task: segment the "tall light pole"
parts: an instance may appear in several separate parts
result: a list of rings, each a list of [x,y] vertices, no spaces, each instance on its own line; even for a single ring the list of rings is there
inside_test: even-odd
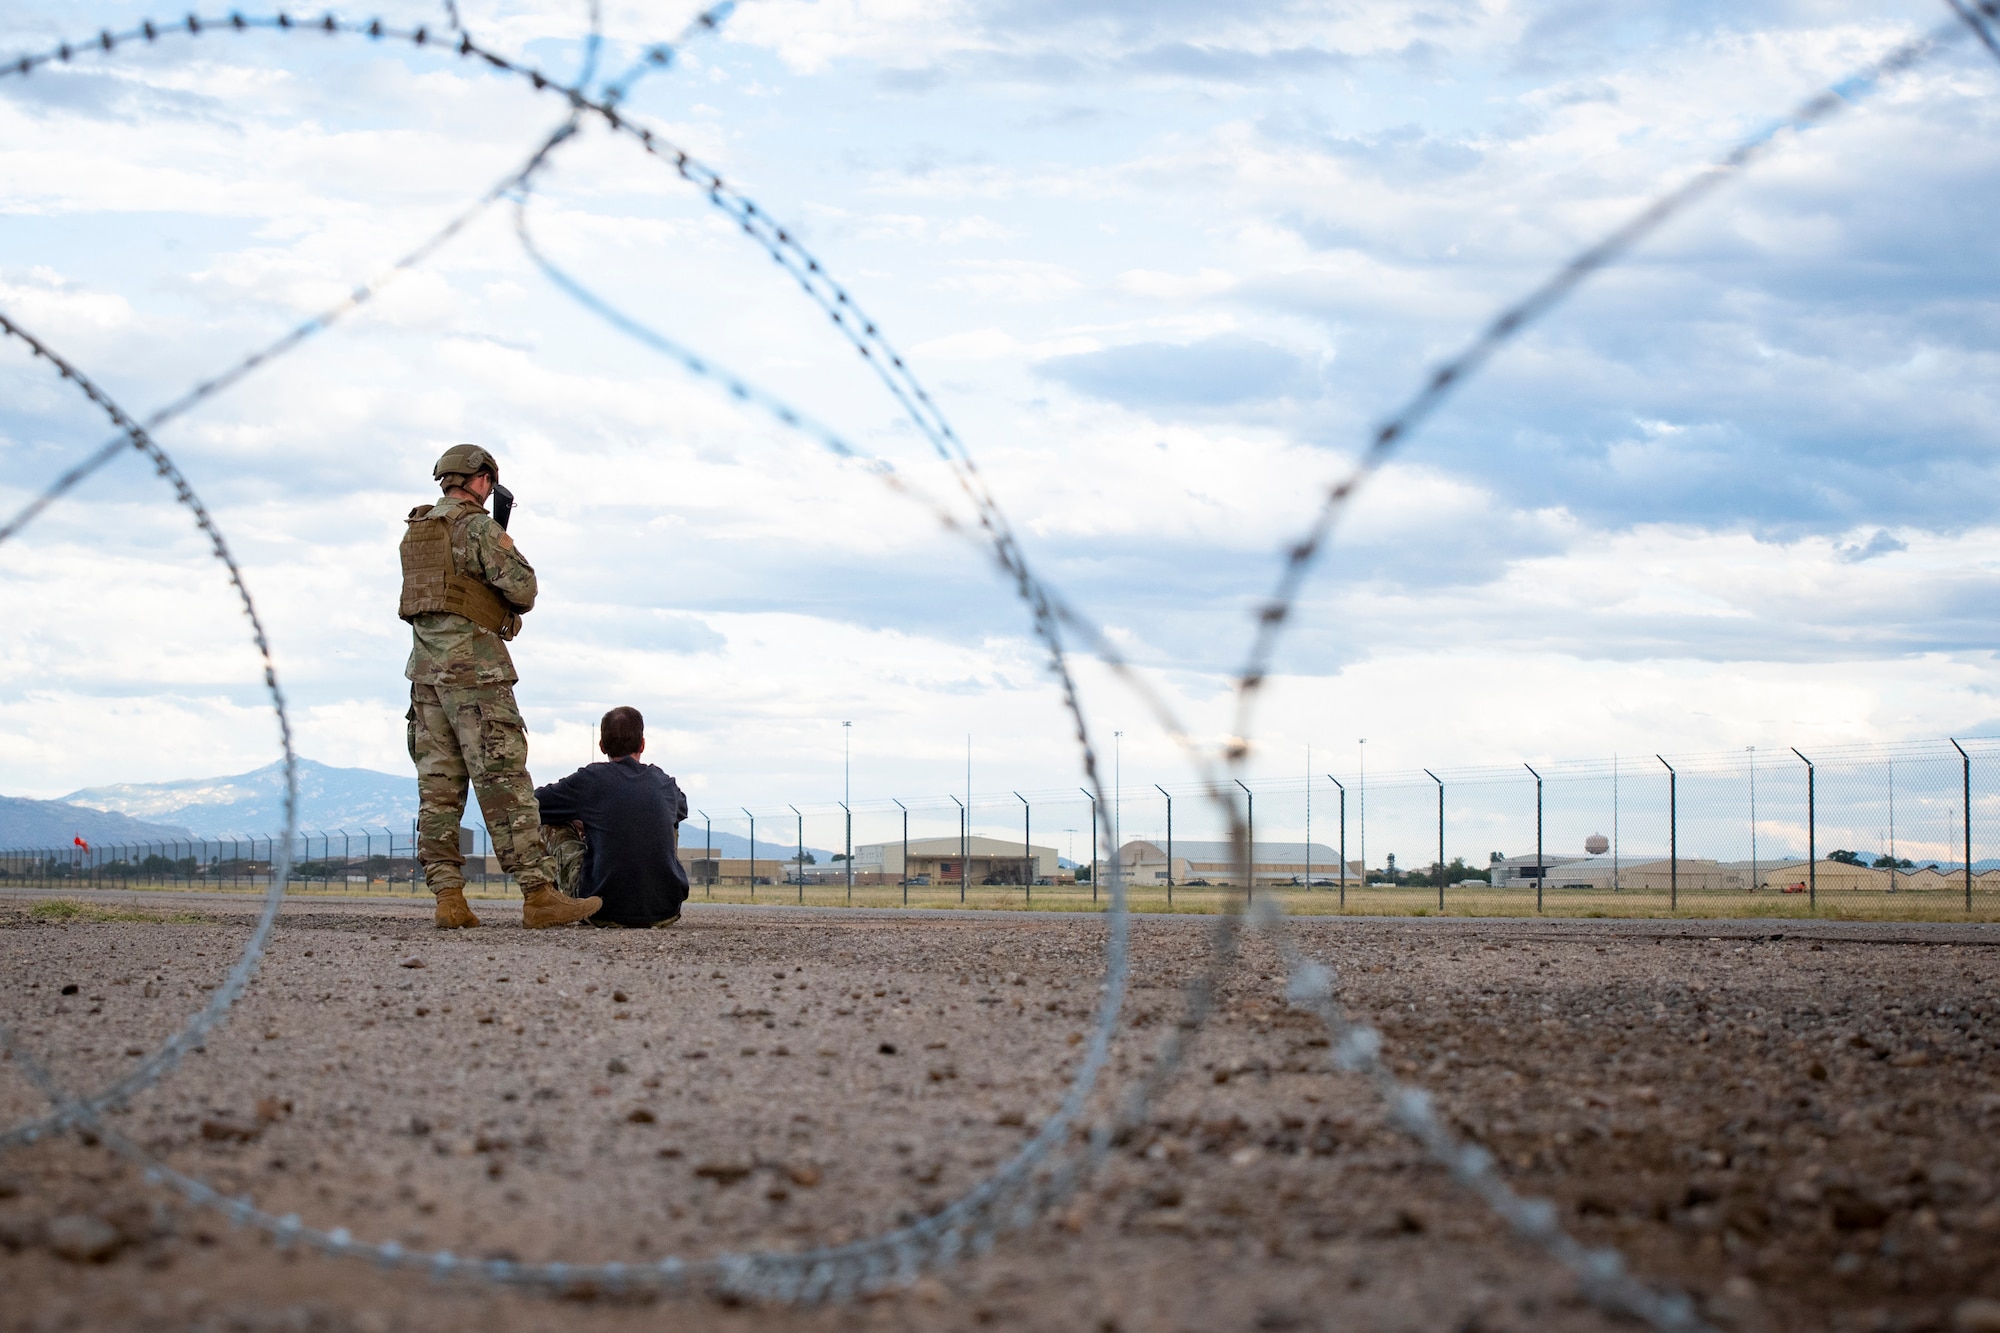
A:
[[[1172,797],[1163,787],[1156,783],[1155,787],[1166,800],[1166,877],[1168,905],[1172,904],[1173,874],[1173,830]]]
[[[846,895],[850,906],[852,901],[853,879],[851,798],[851,721],[843,721],[843,786],[844,798],[842,804],[845,817]]]
[[[1359,845],[1359,858],[1362,862],[1361,880],[1364,890],[1367,884],[1366,825],[1365,747],[1367,738],[1359,738],[1360,754],[1358,789]]]
[[[750,838],[750,867],[749,880],[750,898],[754,902],[754,895],[757,861],[756,851],[755,816],[746,808],[741,808],[749,820]]]

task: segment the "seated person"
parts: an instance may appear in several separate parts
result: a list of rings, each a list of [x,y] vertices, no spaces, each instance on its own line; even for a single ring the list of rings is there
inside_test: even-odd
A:
[[[689,815],[688,801],[672,776],[641,760],[645,747],[642,716],[636,709],[621,706],[608,711],[601,720],[599,747],[609,762],[592,764],[536,791],[547,835],[558,862],[561,889],[572,896],[601,897],[604,904],[592,919],[598,925],[643,928],[676,924],[688,892],[688,876],[677,855],[678,826]]]

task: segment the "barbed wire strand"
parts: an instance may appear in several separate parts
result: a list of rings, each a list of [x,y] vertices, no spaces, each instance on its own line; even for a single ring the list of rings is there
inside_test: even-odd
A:
[[[952,1205],[920,1222],[867,1241],[798,1254],[727,1255],[708,1261],[661,1260],[648,1274],[672,1285],[703,1278],[719,1293],[836,1300],[895,1280],[912,1280],[934,1251],[948,1258],[989,1241],[995,1230],[1017,1220],[1019,1195],[1044,1159],[1065,1143],[1106,1062],[1126,985],[1128,950],[1123,884],[1114,861],[1108,887],[1114,904],[1099,1021],[1064,1103],[1010,1161]],[[150,1178],[173,1186],[192,1202],[220,1208],[233,1222],[258,1225],[280,1240],[302,1237],[330,1253],[364,1255],[385,1266],[421,1266],[436,1274],[457,1271],[449,1254],[406,1255],[395,1242],[378,1245],[355,1241],[344,1229],[322,1232],[264,1212],[245,1199],[233,1199],[155,1159],[104,1125],[97,1113],[144,1085],[132,1078],[91,1099],[75,1100],[60,1092],[37,1061],[18,1045],[10,1029],[0,1027],[0,1045],[53,1096],[58,1108],[52,1115],[0,1137],[0,1148],[33,1140],[52,1130],[82,1123],[127,1157],[144,1165]],[[204,1039],[245,988],[260,959],[284,888],[285,874],[275,875],[258,928],[219,994],[164,1050],[174,1060]],[[498,1260],[470,1270],[497,1281],[567,1290],[584,1279],[623,1283],[627,1265],[518,1265]],[[46,356],[117,422],[126,424],[163,461],[166,456],[110,398],[24,330],[8,328]],[[285,871],[295,830],[296,800],[288,796]],[[1044,1191],[1081,1175],[1073,1168],[1040,1183]],[[285,734],[288,773],[294,764],[287,721]],[[999,1211],[1010,1202],[1017,1203],[1014,1217]],[[203,510],[204,527],[222,541]],[[273,695],[282,720],[283,697]],[[250,615],[256,613],[239,581]],[[1079,702],[1072,711],[1084,727]],[[275,668],[266,674],[275,692]],[[198,503],[187,488],[183,502]],[[1027,1210],[1042,1212],[1046,1199]]]
[[[423,263],[516,186],[542,168],[551,153],[575,133],[577,112],[573,101],[571,115],[526,160],[431,237],[398,260],[375,279],[356,288],[332,307],[301,323],[279,339],[244,358],[223,374],[202,382],[146,419],[145,428],[155,430],[305,342],[368,302],[396,278]],[[318,24],[305,28],[282,15],[256,20],[233,13],[228,19],[203,22],[191,14],[183,27],[171,29],[147,23],[125,35],[103,34],[96,48],[108,53],[124,42],[183,32],[193,36],[209,29],[242,32],[254,29],[364,35],[373,38],[403,36],[419,47],[428,43],[422,27],[400,34],[376,22],[365,26],[339,24],[330,14]],[[129,440],[121,433],[60,477],[0,528],[0,543],[17,534],[52,503],[119,455]],[[733,2],[698,13],[673,40],[653,49],[674,50],[696,37],[718,31],[722,17],[734,8]],[[53,53],[0,65],[0,78],[24,75],[41,64],[70,58],[63,46]],[[463,35],[463,53],[484,53],[464,30],[455,5],[448,5],[449,20]],[[537,72],[526,73],[538,91],[572,92]],[[489,61],[507,67],[504,57],[490,56]]]
[[[685,44],[685,38],[673,42],[649,47],[640,59],[604,87],[599,96],[600,101],[614,106],[622,102],[636,83],[651,73],[669,68],[678,57]],[[694,23],[713,30],[720,27],[735,10],[735,0],[725,0],[696,16]]]
[[[1625,223],[1575,255],[1526,296],[1504,308],[1465,348],[1429,374],[1420,388],[1375,429],[1358,462],[1327,487],[1317,513],[1301,537],[1285,548],[1279,582],[1256,618],[1251,647],[1237,680],[1237,715],[1231,760],[1247,757],[1251,709],[1270,668],[1273,652],[1310,570],[1325,549],[1338,519],[1360,489],[1407,439],[1502,348],[1556,308],[1590,277],[1618,260],[1674,218],[1769,152],[1787,131],[1802,132],[1826,122],[1967,33],[1964,23],[1951,22],[1894,47],[1889,53],[1813,96],[1735,147],[1730,153],[1648,204]],[[1979,0],[1980,13],[2000,15],[2000,0]],[[1946,1],[1963,14],[1957,0]]]
[[[1107,950],[1107,971],[1099,1023],[1065,1102],[1012,1161],[954,1205],[910,1228],[873,1241],[810,1255],[727,1256],[714,1262],[717,1274],[738,1284],[749,1275],[776,1267],[782,1280],[805,1262],[806,1289],[826,1288],[834,1297],[854,1289],[867,1274],[885,1271],[909,1273],[922,1266],[921,1246],[928,1240],[943,1240],[943,1249],[954,1254],[968,1227],[1013,1195],[1051,1149],[1067,1141],[1069,1126],[1081,1112],[1107,1057],[1125,987],[1127,943],[1123,887],[1114,858],[1109,884],[1114,910]],[[259,929],[231,976],[241,978],[201,1030],[204,1034],[233,1002],[257,964],[283,885],[275,879]],[[61,1096],[51,1124],[88,1123],[96,1133],[105,1133],[92,1102],[72,1100]],[[157,1176],[172,1180],[194,1201],[213,1204],[223,1198],[206,1184],[159,1166]],[[516,182],[524,188],[547,154],[573,127],[573,121],[518,173]],[[557,1264],[529,1274],[533,1279],[563,1285],[573,1266]],[[1089,749],[1086,723],[1071,680],[1063,682],[1084,744]],[[122,424],[127,415],[92,385],[88,395]],[[224,1210],[239,1222],[257,1211],[245,1201],[233,1200]],[[327,1245],[340,1252],[349,1248],[344,1231],[324,1234]],[[32,1060],[14,1044],[12,1033],[0,1028],[0,1040],[11,1053]],[[378,1262],[392,1262],[398,1246],[371,1248]],[[661,1273],[679,1272],[682,1260],[662,1260]],[[1039,615],[1038,627],[1054,635],[1053,620]],[[1056,1172],[1050,1179],[1074,1181],[1077,1170]],[[287,857],[296,819],[288,817],[286,833]],[[22,1129],[27,1138],[38,1137],[44,1128],[38,1125]],[[1063,665],[1059,636],[1053,642],[1055,663]],[[121,1149],[130,1155],[140,1150],[121,1138]],[[973,1230],[969,1237],[976,1243],[992,1233]],[[1092,771],[1101,806],[1109,805]],[[893,1269],[881,1269],[883,1256],[895,1259]],[[861,1275],[851,1271],[856,1260],[864,1264]],[[438,1267],[438,1256],[429,1256],[430,1267]],[[284,1218],[272,1223],[283,1232]],[[782,1283],[789,1289],[799,1284],[788,1280]],[[281,17],[276,27],[288,27]]]
[[[132,446],[145,455],[172,489],[177,501],[191,512],[199,530],[209,539],[211,553],[224,567],[252,629],[252,638],[262,662],[264,685],[277,720],[283,758],[285,847],[277,861],[261,914],[241,955],[212,995],[171,1037],[122,1077],[91,1096],[0,1132],[0,1151],[81,1122],[96,1123],[97,1112],[119,1103],[162,1077],[219,1024],[253,977],[273,925],[289,879],[291,838],[297,825],[298,779],[292,732],[268,637],[242,571],[216,523],[184,474],[141,424],[130,417],[98,385],[48,345],[0,311],[0,331],[27,344],[37,359],[45,360],[124,431]],[[0,1024],[0,1053],[18,1050],[12,1029]]]
[[[1967,8],[1960,0],[1946,0],[1947,4],[1972,31],[1995,58],[2000,60],[2000,44],[1987,24],[1983,14]],[[1990,4],[1983,7],[1986,14],[2000,14],[2000,10]]]
[[[425,28],[397,29],[379,22],[343,23],[330,13],[317,23],[301,24],[284,15],[203,20],[191,13],[184,24],[164,28],[148,22],[126,34],[105,33],[89,47],[62,47],[0,66],[0,78],[18,75],[88,50],[115,51],[121,43],[214,31],[311,32],[405,40],[418,48],[451,50],[527,80],[535,90],[564,96],[576,110],[594,112],[613,130],[627,135],[702,191],[783,266],[865,358],[954,475],[1001,555],[1003,567],[1025,568],[1025,558],[1013,533],[964,446],[903,360],[849,294],[791,232],[683,150],[621,116],[613,107],[475,42],[453,8],[450,12],[461,41],[438,48]],[[1032,578],[1024,591],[1038,617],[1045,615],[1077,635],[1150,712],[1169,737],[1186,752],[1218,801],[1226,801],[1227,782],[1160,692],[1090,619]],[[715,29],[734,4],[724,3],[695,16],[678,41]],[[57,482],[65,490],[117,452],[108,445],[102,457],[85,462],[77,476]]]
[[[222,561],[252,623],[254,641],[265,662],[266,686],[272,691],[281,735],[284,739],[287,784],[286,876],[295,823],[295,768],[289,719],[284,710],[268,641],[241,572],[210,515],[166,453],[151,439],[151,432],[238,383],[259,368],[288,353],[372,299],[397,278],[418,266],[463,232],[480,214],[542,168],[552,152],[574,134],[577,122],[575,110],[518,167],[371,282],[361,284],[340,301],[153,413],[143,422],[134,422],[107,394],[1,311],[0,332],[24,342],[36,358],[46,359],[113,420],[121,432],[80,463],[68,470],[0,528],[0,544],[15,536],[51,504],[130,447],[148,455],[211,540],[215,556]],[[166,1074],[221,1021],[237,991],[225,988],[177,1034],[110,1087],[84,1100],[91,1107],[120,1104]],[[49,1117],[0,1130],[0,1151],[62,1127]],[[278,875],[252,937],[255,942],[269,936],[285,877]],[[698,17],[675,41],[716,29]],[[244,985],[254,970],[254,960],[241,978]],[[0,1029],[0,1048],[10,1044],[6,1033]],[[230,999],[217,1005],[226,990]]]
[[[1378,437],[1378,444],[1385,447],[1394,442],[1398,435],[1406,436],[1412,428],[1433,410],[1453,379],[1477,369],[1498,345],[1512,335],[1524,320],[1516,320],[1512,329],[1503,327],[1499,337],[1489,337],[1485,347],[1461,358],[1453,376],[1434,378],[1426,391],[1434,401],[1427,403],[1420,401],[1426,396],[1421,392],[1415,411],[1405,411],[1403,424],[1396,432]],[[1539,315],[1558,300],[1593,270],[1609,262],[1614,255],[1607,253],[1591,265],[1571,275],[1566,283],[1552,284],[1553,290],[1546,290],[1538,295],[1544,298],[1540,303],[1541,309],[1533,309],[1534,301],[1522,304],[1531,307],[1527,313],[1529,318]],[[949,426],[943,423],[940,415],[934,424],[942,428],[934,434],[928,429],[925,434],[933,434],[933,443],[942,443],[954,446],[952,452],[956,453],[968,471],[972,470],[969,454],[950,432]],[[1899,65],[1891,61],[1879,62],[1874,72],[1876,78],[1884,72],[1894,72],[1913,63],[1929,50],[1927,46],[1924,51],[1911,56]],[[1258,638],[1260,647],[1267,638],[1275,642],[1275,633],[1266,634],[1266,628],[1282,621],[1282,616],[1272,616],[1267,606],[1265,616],[1261,617]],[[1255,689],[1256,685],[1261,683],[1261,671],[1254,674],[1248,670],[1244,673],[1245,693]],[[1676,211],[1680,203],[1689,202],[1706,189],[1690,192],[1686,186],[1680,193],[1684,197],[1666,212]],[[746,223],[744,230],[749,231],[753,229],[748,220],[757,216],[754,205],[748,205],[748,201],[742,201],[747,206],[747,211],[741,215]],[[1241,733],[1248,728],[1239,727],[1239,743],[1232,747],[1232,759],[1239,759],[1246,748],[1241,741]],[[917,385],[916,401],[935,411],[929,400]],[[621,128],[616,116],[607,109],[597,108],[616,128]],[[710,191],[711,198],[717,198],[721,193],[721,182],[717,177],[713,182]],[[913,408],[910,413],[922,428],[926,423],[924,413]],[[334,20],[330,15],[324,22],[325,30],[334,32],[336,25]],[[1003,526],[999,531],[992,534],[998,542],[1010,535]],[[1324,531],[1319,534],[1319,540],[1323,542],[1332,527],[1330,522],[1324,525]],[[290,26],[281,14],[275,26],[282,28]],[[1118,901],[1121,895],[1116,892],[1118,886],[1114,883],[1114,906],[1123,906]],[[908,373],[898,357],[893,364],[897,370]],[[423,45],[422,29],[418,29],[415,39],[418,45]],[[189,25],[190,31],[199,31],[195,20],[190,16]],[[782,245],[786,239],[785,234],[780,230],[775,239]],[[372,25],[373,30],[371,35],[381,35],[382,30],[379,24]],[[812,261],[807,271],[813,273],[820,272],[816,263]],[[901,397],[900,386],[892,382],[891,391]],[[843,324],[839,310],[833,312],[836,324]],[[59,58],[68,59],[70,51],[66,48],[62,48]],[[844,293],[838,293],[837,299],[842,304],[847,304],[847,299]],[[871,321],[866,327],[866,334],[873,335],[875,330]],[[107,32],[103,48],[110,49],[111,43]],[[23,73],[30,67],[25,59],[20,66]],[[1114,851],[1113,865],[1114,881],[1116,877],[1116,855]],[[498,65],[503,63],[488,55],[489,62]],[[463,39],[466,44],[470,44],[469,34],[464,34]],[[239,28],[245,25],[242,20],[237,19],[236,24]],[[997,506],[993,506],[991,513],[997,518]],[[1234,808],[1232,803],[1229,808],[1234,823]],[[537,87],[541,86],[541,76],[536,76]],[[1304,559],[1309,562],[1312,553],[1308,551]],[[987,521],[986,513],[982,512],[982,523]],[[649,138],[646,142],[650,152],[652,146]],[[681,161],[684,167],[687,160],[683,154]],[[1811,121],[1801,121],[1801,128]],[[863,356],[870,354],[864,346]],[[1256,662],[1254,647],[1252,663]],[[1634,235],[1630,240],[1635,242],[1638,236]],[[1747,162],[1750,156],[1746,155],[1743,160]],[[1504,318],[1499,323],[1504,326],[1505,322]],[[146,36],[151,37],[152,33],[148,31]],[[1732,166],[1741,166],[1740,161]],[[1087,733],[1084,739],[1087,748]],[[847,330],[852,338],[853,331]],[[575,102],[575,93],[571,100]],[[1826,112],[1816,118],[1822,118]],[[1336,487],[1336,493],[1342,488]],[[1658,220],[1664,221],[1664,216]]]
[[[838,316],[836,316],[836,322],[838,322]]]
[[[1585,1247],[1561,1226],[1556,1208],[1547,1200],[1520,1196],[1500,1176],[1493,1155],[1478,1145],[1461,1141],[1439,1114],[1429,1092],[1401,1082],[1382,1059],[1383,1038],[1377,1029],[1349,1018],[1335,996],[1335,972],[1302,954],[1291,934],[1279,928],[1280,920],[1268,894],[1256,909],[1254,923],[1271,938],[1286,966],[1288,1003],[1317,1014],[1330,1035],[1329,1056],[1335,1068],[1367,1080],[1388,1109],[1390,1121],[1423,1146],[1432,1159],[1509,1226],[1517,1237],[1541,1248],[1574,1276],[1582,1292],[1600,1309],[1645,1321],[1658,1329],[1705,1328],[1690,1300],[1680,1292],[1659,1292],[1632,1277],[1617,1249]]]
[[[361,308],[399,277],[417,267],[452,240],[520,181],[539,167],[551,151],[575,132],[574,117],[550,135],[526,162],[377,277],[351,290],[341,301],[297,325],[276,340],[247,355],[223,373],[198,384],[139,423],[144,432],[155,431],[328,329],[347,315]],[[123,431],[51,483],[0,528],[0,543],[16,536],[52,504],[130,447],[143,449],[134,435]],[[18,337],[17,326],[7,324],[4,332]]]

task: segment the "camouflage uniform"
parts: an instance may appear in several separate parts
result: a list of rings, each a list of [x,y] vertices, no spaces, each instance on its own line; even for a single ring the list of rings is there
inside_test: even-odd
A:
[[[431,891],[463,885],[463,860],[457,833],[465,810],[468,781],[477,797],[501,868],[514,876],[524,895],[557,884],[556,866],[543,837],[533,784],[526,770],[527,736],[511,687],[519,679],[502,636],[456,613],[431,611],[412,617],[413,646],[405,672],[412,685],[407,737],[419,785],[418,855]],[[538,591],[536,575],[511,538],[481,506],[463,498],[445,497],[420,518],[451,518],[451,552],[457,571],[496,590],[518,614],[532,609]]]
[[[568,824],[542,826],[542,832],[553,856],[557,868],[558,888],[564,896],[574,898],[578,896],[585,843],[584,835]]]

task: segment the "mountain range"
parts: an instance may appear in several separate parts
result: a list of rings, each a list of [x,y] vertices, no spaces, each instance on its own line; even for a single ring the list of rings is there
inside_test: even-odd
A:
[[[191,832],[185,827],[136,820],[121,814],[55,801],[0,797],[0,847],[24,849],[68,848],[79,835],[92,845],[189,838]]]
[[[283,768],[280,760],[250,772],[226,777],[189,779],[158,783],[132,783],[86,788],[60,798],[64,803],[156,823],[178,825],[200,838],[264,836],[283,830]],[[298,762],[299,808],[298,827],[302,830],[408,830],[417,805],[415,776],[394,776],[362,768],[338,768],[301,758]]]
[[[94,844],[194,838],[266,837],[283,829],[283,769],[280,761],[249,772],[232,776],[151,783],[124,783],[80,789],[52,802],[0,796],[0,848],[63,848],[77,835]],[[418,805],[415,779],[361,768],[339,768],[301,758],[298,762],[300,832],[378,832],[385,829],[407,836]],[[747,858],[751,850],[747,837],[718,829],[712,838],[722,858]],[[779,861],[794,854],[794,844],[760,836],[756,849],[760,860]],[[692,817],[682,828],[683,846],[703,845],[702,821]],[[810,845],[806,850],[824,868],[833,853]],[[476,799],[468,802],[467,825],[478,826]]]

